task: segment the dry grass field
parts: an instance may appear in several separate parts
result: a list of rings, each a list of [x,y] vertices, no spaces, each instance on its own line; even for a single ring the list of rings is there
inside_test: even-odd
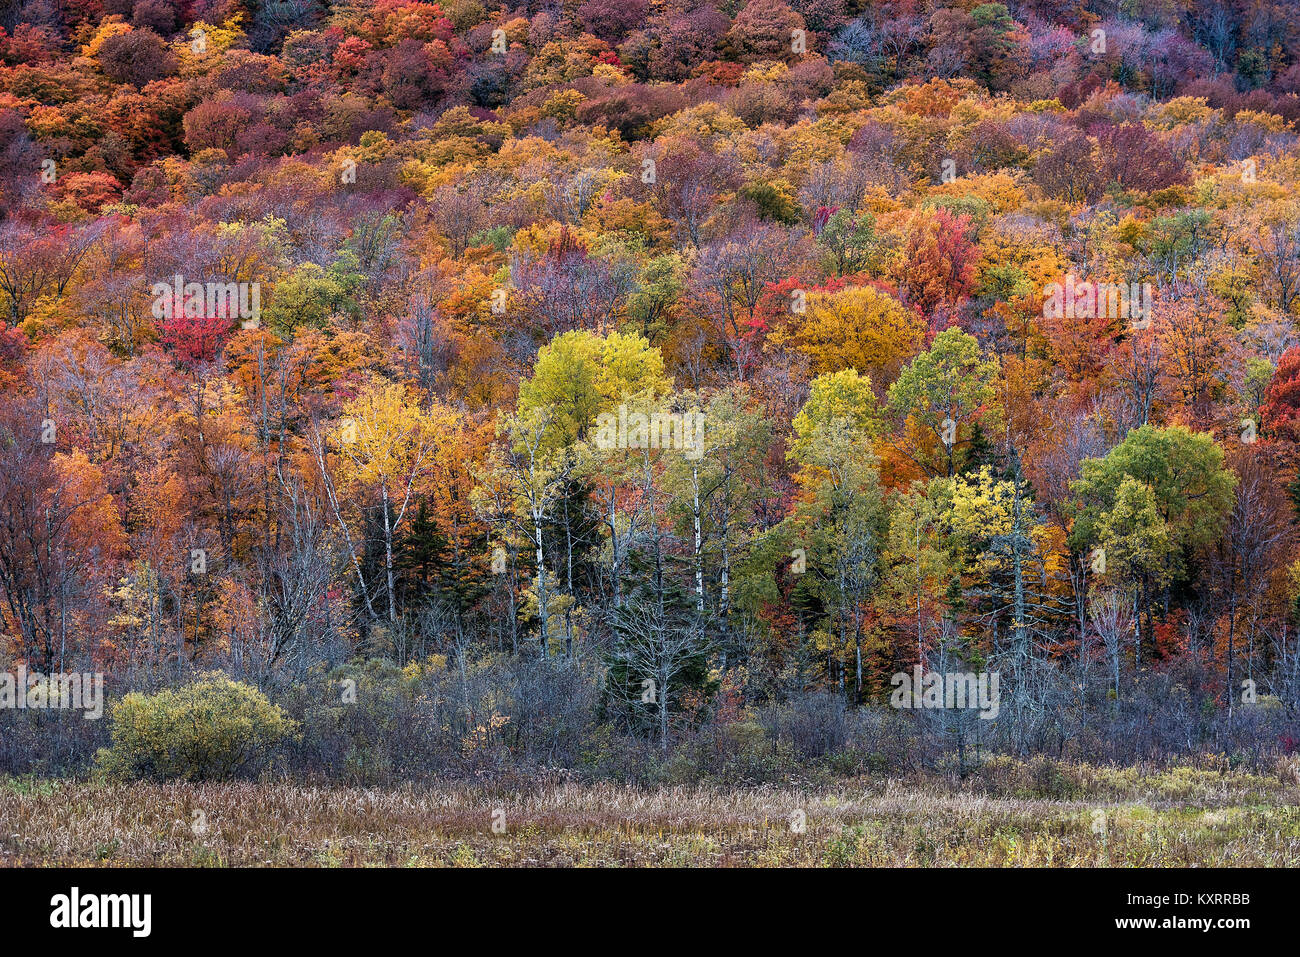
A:
[[[1221,865],[1296,866],[1300,861],[1300,790],[1295,763],[1283,763],[1273,774],[1251,774],[1210,767],[1149,771],[1041,764],[1034,767],[1010,763],[960,785],[938,780],[855,779],[828,786],[772,788],[667,787],[645,790],[607,783],[583,784],[556,775],[523,784],[464,783],[384,789],[305,786],[288,782],[211,784],[110,784],[18,778],[0,780],[0,862],[6,865],[189,866],[828,866],[1168,866]]]

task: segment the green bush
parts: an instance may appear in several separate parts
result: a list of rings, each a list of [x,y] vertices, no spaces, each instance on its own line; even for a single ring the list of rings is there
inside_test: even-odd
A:
[[[220,780],[251,773],[263,765],[274,747],[296,731],[297,725],[277,706],[272,705],[258,689],[234,681],[222,673],[212,671],[188,686],[151,695],[131,692],[110,708],[112,747],[98,751],[97,760],[109,777],[121,778]]]

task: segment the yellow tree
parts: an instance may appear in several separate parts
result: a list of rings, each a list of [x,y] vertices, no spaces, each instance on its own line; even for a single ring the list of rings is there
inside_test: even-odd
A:
[[[553,513],[565,545],[555,570],[564,574],[561,583],[566,646],[572,644],[572,618],[578,609],[573,594],[575,537],[579,532],[572,523],[582,510],[585,496],[592,495],[611,534],[611,575],[616,591],[626,544],[620,541],[618,478],[625,474],[611,459],[628,466],[628,455],[620,455],[628,437],[608,436],[618,428],[600,427],[600,421],[625,421],[633,414],[662,412],[672,388],[660,352],[639,335],[613,332],[604,337],[581,329],[562,334],[539,350],[533,376],[520,383],[517,413],[503,420],[511,445],[498,460],[498,472],[516,495],[512,523],[532,542],[537,562],[534,596],[538,606],[543,656],[548,653],[549,615],[555,599],[548,585],[544,531]]]
[[[851,368],[870,375],[873,381],[886,386],[896,378],[902,366],[919,352],[923,344],[925,325],[920,316],[887,294],[872,287],[849,287],[835,293],[816,293],[808,296],[804,321],[794,330],[773,337],[788,342],[811,360],[811,371],[816,375]]]
[[[1053,550],[1052,537],[1037,517],[1027,484],[1019,473],[1019,459],[1013,454],[1014,474],[1010,480],[997,478],[988,465],[953,479],[950,526],[967,556],[974,560],[972,570],[988,587],[967,589],[969,595],[989,600],[996,615],[1010,613],[1012,665],[1017,678],[1016,695],[1021,695],[1020,677],[1031,656],[1031,633],[1043,633],[1047,617],[1063,610],[1050,592],[1051,570],[1059,570],[1065,557]],[[1009,586],[999,586],[998,581],[1009,581]]]
[[[329,434],[328,443],[337,457],[337,483],[330,481],[325,461],[325,443],[317,441],[317,455],[329,500],[345,537],[369,613],[375,618],[371,590],[367,584],[338,492],[343,489],[359,503],[368,495],[381,512],[389,624],[397,622],[394,580],[394,538],[404,522],[413,496],[434,465],[437,434],[448,425],[449,413],[438,408],[426,414],[404,385],[374,378],[360,394],[343,405],[343,416]]]

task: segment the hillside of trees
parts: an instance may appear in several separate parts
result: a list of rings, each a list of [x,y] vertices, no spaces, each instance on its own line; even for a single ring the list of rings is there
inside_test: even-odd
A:
[[[664,755],[760,777],[773,761],[846,758],[855,767],[973,761],[984,750],[1128,761],[1213,752],[1252,760],[1296,749],[1300,700],[1300,24],[1290,3],[1253,0],[859,2],[855,0],[446,0],[30,0],[4,4],[0,28],[0,670],[104,673],[108,698],[187,687],[214,671],[265,693],[301,730],[284,759],[306,770],[364,778],[481,763],[587,764],[624,777]],[[108,741],[108,724],[53,712],[0,712],[0,770],[80,771]],[[891,676],[917,668],[1000,675],[1000,714],[891,709]]]

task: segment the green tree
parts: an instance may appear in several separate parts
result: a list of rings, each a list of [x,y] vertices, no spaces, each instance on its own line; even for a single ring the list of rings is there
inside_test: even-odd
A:
[[[1093,568],[1104,568],[1104,578],[1116,583],[1121,593],[1133,601],[1135,629],[1135,665],[1140,665],[1142,652],[1141,609],[1147,608],[1147,632],[1152,633],[1151,595],[1168,584],[1174,547],[1170,526],[1162,517],[1152,488],[1131,476],[1125,476],[1117,490],[1111,507],[1100,515],[1096,528],[1098,549],[1093,555],[1101,560]]]
[[[960,564],[950,544],[951,531],[950,522],[953,481],[946,478],[934,478],[929,483],[915,482],[911,488],[894,496],[883,557],[882,606],[899,623],[906,621],[915,628],[917,663],[924,663],[927,632],[941,616],[945,597],[959,578]]]
[[[268,327],[278,335],[290,338],[299,327],[326,328],[335,319],[359,317],[361,310],[355,299],[364,278],[359,271],[359,263],[355,253],[346,249],[328,269],[309,262],[300,264],[276,286],[273,297],[265,312]]]
[[[674,307],[685,288],[685,268],[680,256],[674,253],[651,258],[641,269],[636,290],[629,295],[626,308],[629,321],[637,324],[644,336],[652,341],[661,341],[669,332],[668,320]]]
[[[622,403],[633,401],[652,401],[669,395],[672,382],[664,373],[663,359],[659,351],[639,335],[614,332],[605,337],[586,330],[575,330],[561,335],[539,350],[532,377],[520,383],[518,409],[520,416],[535,412],[545,416],[546,426],[543,447],[549,449],[568,447],[585,438],[601,413],[612,412]]]
[[[1134,602],[1134,618],[1139,623],[1136,658],[1141,661],[1141,617],[1144,610],[1148,637],[1154,629],[1154,596],[1178,578],[1188,555],[1213,543],[1220,535],[1235,501],[1235,475],[1225,467],[1224,453],[1209,434],[1195,433],[1180,425],[1164,428],[1146,425],[1134,430],[1104,457],[1081,462],[1081,477],[1070,484],[1080,503],[1070,538],[1071,546],[1081,551],[1094,547],[1087,560],[1089,567],[1119,581]]]
[[[792,423],[796,437],[788,457],[801,465],[797,478],[806,495],[781,530],[803,549],[805,569],[796,586],[795,602],[824,610],[823,622],[815,631],[823,643],[842,691],[845,687],[845,669],[837,664],[851,653],[855,692],[860,698],[864,686],[863,650],[868,603],[879,582],[880,552],[888,523],[873,444],[881,429],[877,403],[869,379],[849,369],[820,376],[813,381],[810,396]]]
[[[851,466],[852,462],[842,461],[846,440],[869,449],[870,442],[881,435],[883,427],[879,406],[870,378],[851,368],[816,376],[810,386],[810,395],[792,422],[795,436],[788,457],[804,466],[822,469]],[[832,433],[839,437],[832,440]]]
[[[865,211],[854,214],[846,209],[840,209],[828,218],[818,238],[818,244],[822,247],[827,267],[838,277],[864,270],[876,260],[884,245],[875,228],[875,221],[871,214]]]
[[[1235,476],[1225,466],[1224,452],[1209,434],[1195,433],[1182,426],[1159,427],[1148,424],[1134,430],[1104,457],[1084,460],[1081,464],[1081,477],[1070,484],[1079,499],[1080,509],[1071,536],[1072,545],[1080,548],[1097,541],[1100,518],[1114,507],[1121,485],[1130,477],[1150,487],[1158,514],[1168,527],[1172,549],[1181,553],[1204,547],[1216,540],[1235,501]]]
[[[930,476],[956,474],[959,449],[970,446],[977,425],[989,425],[996,417],[994,382],[999,368],[996,359],[983,357],[977,340],[959,329],[951,327],[936,337],[930,349],[916,357],[888,390],[887,406],[905,422],[900,449]]]

